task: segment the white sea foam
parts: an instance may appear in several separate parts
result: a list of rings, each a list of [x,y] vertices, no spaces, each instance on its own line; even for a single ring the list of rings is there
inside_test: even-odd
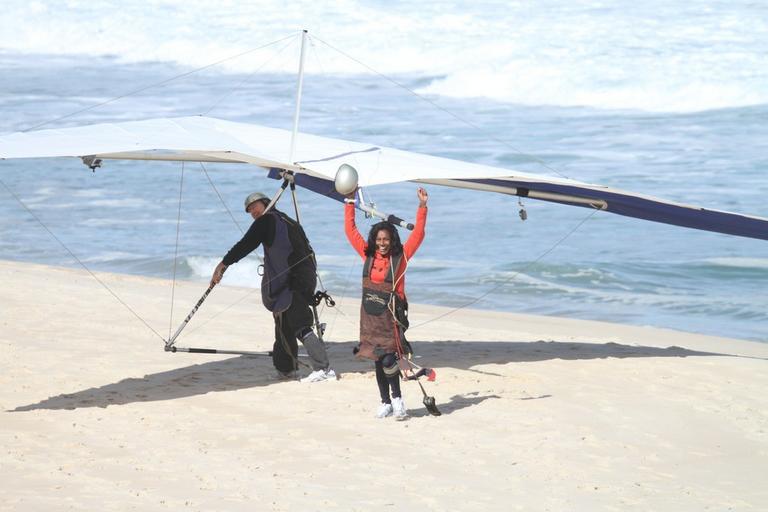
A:
[[[721,258],[712,258],[705,260],[708,263],[715,265],[727,267],[751,269],[768,269],[768,259],[758,258],[725,257]]]
[[[254,256],[250,256],[231,266],[226,271],[222,283],[233,286],[238,286],[256,288],[260,287],[261,277],[259,274],[260,259]],[[186,261],[192,270],[194,278],[205,279],[210,279],[213,271],[221,260],[219,257],[187,257]]]
[[[722,314],[726,309],[741,312],[754,310],[752,301],[746,300],[740,301],[733,297],[728,298],[721,301],[713,301],[712,297],[679,293],[679,290],[671,289],[660,286],[655,288],[652,293],[628,290],[624,287],[586,286],[582,287],[565,284],[556,280],[551,281],[537,278],[523,273],[503,272],[490,275],[485,281],[489,283],[500,282],[507,286],[526,286],[536,292],[550,293],[561,297],[565,294],[570,295],[572,299],[591,304],[609,304],[631,307],[653,308],[663,310],[695,312],[701,314],[708,312],[714,314]]]
[[[143,199],[138,197],[131,197],[133,198],[111,199],[99,199],[90,201],[90,205],[96,207],[119,208],[141,208],[146,207],[150,204]]]
[[[706,10],[687,3],[617,1],[597,9],[592,1],[522,3],[448,4],[434,0],[408,4],[341,1],[330,4],[311,1],[242,3],[224,2],[212,16],[211,3],[201,0],[90,1],[6,0],[0,28],[0,48],[13,52],[116,57],[123,62],[168,61],[195,68],[248,51],[306,28],[314,38],[307,64],[308,73],[370,73],[367,68],[326,46],[326,42],[383,73],[436,78],[420,92],[449,96],[482,97],[529,105],[591,106],[600,108],[663,111],[694,111],[768,103],[768,17],[760,3],[741,1],[711,4]],[[297,37],[224,63],[219,68],[234,71],[296,72]],[[292,46],[276,53],[289,42]]]
[[[89,264],[94,263],[104,263],[113,262],[117,260],[138,260],[144,257],[144,255],[121,251],[104,251],[93,255],[79,258],[84,262]]]
[[[177,221],[176,219],[148,218],[89,218],[79,222],[80,226],[95,227],[124,226],[153,225],[175,225],[178,223],[185,224],[185,221]]]
[[[77,190],[72,192],[73,197],[93,198],[102,197],[105,195],[105,191],[94,189],[86,189],[82,190]]]

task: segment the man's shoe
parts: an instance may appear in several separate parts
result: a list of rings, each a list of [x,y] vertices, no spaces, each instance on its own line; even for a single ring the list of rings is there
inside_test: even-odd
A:
[[[408,418],[408,416],[404,402],[402,397],[398,397],[392,399],[393,414],[396,420],[403,420]]]
[[[381,419],[391,416],[393,413],[393,407],[391,403],[382,403],[379,407],[375,417]]]
[[[328,380],[336,380],[336,375],[334,370],[330,368],[313,371],[306,377],[302,379],[301,378],[301,382],[308,382],[308,383],[325,381]]]

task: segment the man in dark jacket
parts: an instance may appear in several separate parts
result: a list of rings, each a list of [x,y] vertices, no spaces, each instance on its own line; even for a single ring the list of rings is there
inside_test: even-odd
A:
[[[310,304],[313,299],[316,283],[316,271],[314,255],[302,227],[294,220],[274,208],[264,213],[271,200],[262,193],[254,192],[245,199],[245,210],[253,217],[254,221],[242,239],[233,246],[214,270],[210,284],[219,284],[227,267],[239,261],[263,244],[264,248],[264,270],[261,287],[263,305],[273,313],[275,324],[275,340],[273,348],[273,362],[281,378],[296,378],[298,369],[298,338],[308,351],[313,371],[301,382],[315,382],[336,379],[336,374],[330,367],[325,347],[312,328],[314,318]]]

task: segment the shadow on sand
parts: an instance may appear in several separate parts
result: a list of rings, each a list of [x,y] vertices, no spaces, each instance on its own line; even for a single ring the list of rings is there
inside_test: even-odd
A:
[[[48,398],[37,403],[20,406],[8,412],[18,412],[42,409],[55,410],[67,410],[89,407],[103,407],[139,402],[170,400],[209,393],[259,387],[278,383],[270,359],[241,356],[183,367],[138,378],[127,378],[115,383]],[[436,341],[414,344],[418,364],[438,368],[452,368],[494,375],[490,372],[472,368],[478,365],[542,361],[554,359],[571,360],[583,360],[603,358],[729,356],[725,354],[694,351],[678,347],[661,348],[610,343],[600,344],[551,341],[521,342],[482,342]],[[370,362],[355,360],[352,355],[353,342],[330,342],[328,346],[329,355],[338,374],[373,371]],[[439,403],[441,411],[446,414],[499,396],[476,396],[469,394],[452,397],[448,403]],[[421,412],[414,410],[414,416],[422,416]]]

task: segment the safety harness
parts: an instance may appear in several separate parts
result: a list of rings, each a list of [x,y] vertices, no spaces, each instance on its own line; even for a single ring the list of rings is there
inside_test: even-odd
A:
[[[419,378],[426,375],[429,381],[434,381],[436,377],[435,370],[428,368],[423,368],[413,362],[413,349],[404,334],[409,325],[407,300],[400,298],[396,291],[397,284],[404,276],[407,269],[408,261],[404,254],[390,255],[390,266],[383,282],[375,283],[369,278],[375,256],[367,256],[363,266],[363,295],[361,307],[361,322],[360,345],[358,355],[362,357],[375,358],[380,350],[376,345],[381,345],[387,347],[391,345],[396,355],[397,363],[404,380],[416,380],[423,394],[423,402],[429,413],[435,416],[441,415],[436,405],[434,397],[428,396]],[[402,261],[406,267],[397,275]],[[391,331],[391,336],[387,335]]]

